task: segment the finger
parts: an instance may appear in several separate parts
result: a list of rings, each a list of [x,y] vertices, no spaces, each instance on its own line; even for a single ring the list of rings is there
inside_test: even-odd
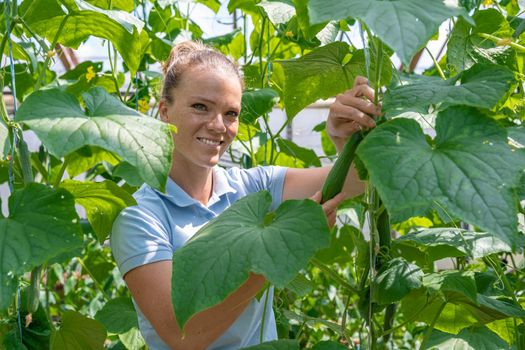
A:
[[[357,85],[352,88],[351,91],[353,91],[353,96],[358,97],[366,97],[369,101],[374,101],[374,98],[375,94],[373,89],[368,85]]]
[[[368,85],[369,82],[367,78],[358,75],[355,79],[354,82],[354,86],[359,85]]]
[[[358,109],[368,114],[379,116],[381,115],[381,107],[375,104],[369,100],[364,99],[350,95],[342,94],[337,97],[339,102],[344,105],[350,106]]]
[[[331,228],[335,225],[337,217],[337,213],[335,212],[333,212],[328,215],[326,215],[326,217],[329,228]]]
[[[312,197],[309,198],[317,203],[320,203],[322,199],[322,195],[321,191],[317,191]]]
[[[336,123],[339,122],[354,121],[358,123],[362,128],[371,128],[375,127],[375,122],[372,117],[371,117],[360,110],[351,106],[346,105],[336,101],[331,105],[330,109],[330,113],[332,117],[337,119]]]
[[[322,206],[325,213],[329,214],[333,212],[336,212],[337,210],[338,205],[345,199],[345,194],[343,193],[339,193],[331,199],[325,202]]]

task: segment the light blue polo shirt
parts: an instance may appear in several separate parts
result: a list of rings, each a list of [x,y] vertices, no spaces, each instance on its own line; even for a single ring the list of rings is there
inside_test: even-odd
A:
[[[165,194],[146,185],[142,186],[134,195],[138,205],[124,209],[115,221],[110,239],[113,255],[123,276],[135,267],[163,260],[171,260],[173,252],[182,246],[207,222],[217,216],[233,203],[248,194],[262,190],[268,190],[272,196],[274,209],[281,203],[286,168],[274,166],[258,167],[250,169],[231,168],[226,170],[217,166],[213,168],[213,194],[206,206],[191,197],[169,177]],[[259,344],[265,296],[258,301],[254,299],[229,329],[207,349],[211,350],[232,350]],[[159,337],[152,326],[135,303],[141,332],[151,350],[168,350],[169,348]],[[272,307],[273,287],[270,291],[264,327],[263,342],[277,339],[276,325]]]

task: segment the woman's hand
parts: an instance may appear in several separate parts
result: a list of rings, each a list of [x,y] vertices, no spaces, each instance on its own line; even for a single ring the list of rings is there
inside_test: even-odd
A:
[[[347,139],[355,132],[361,130],[367,130],[376,126],[373,116],[381,116],[381,106],[373,104],[374,98],[374,91],[368,84],[368,80],[362,76],[358,76],[355,80],[353,88],[345,92],[336,96],[335,102],[330,106],[326,129],[328,134],[340,153]]]
[[[342,201],[346,198],[345,194],[341,192],[331,199],[322,204],[322,208],[323,208],[328,225],[331,229],[335,225],[336,221],[337,213],[337,208]],[[310,199],[318,203],[320,203],[322,199],[322,195],[321,191],[317,191]]]

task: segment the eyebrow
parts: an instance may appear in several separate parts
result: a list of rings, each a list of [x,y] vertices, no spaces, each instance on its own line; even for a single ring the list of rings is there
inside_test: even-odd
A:
[[[190,98],[200,100],[211,104],[216,105],[215,101],[209,99],[205,97],[197,95],[194,95]],[[230,108],[235,109],[236,109],[240,110],[242,106],[240,104],[235,106],[230,106]]]

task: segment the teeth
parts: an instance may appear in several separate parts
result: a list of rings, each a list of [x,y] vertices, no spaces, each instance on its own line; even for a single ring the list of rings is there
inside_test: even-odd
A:
[[[200,141],[206,144],[210,145],[214,145],[216,146],[221,144],[221,141],[216,141],[208,139],[203,138],[199,138]]]

